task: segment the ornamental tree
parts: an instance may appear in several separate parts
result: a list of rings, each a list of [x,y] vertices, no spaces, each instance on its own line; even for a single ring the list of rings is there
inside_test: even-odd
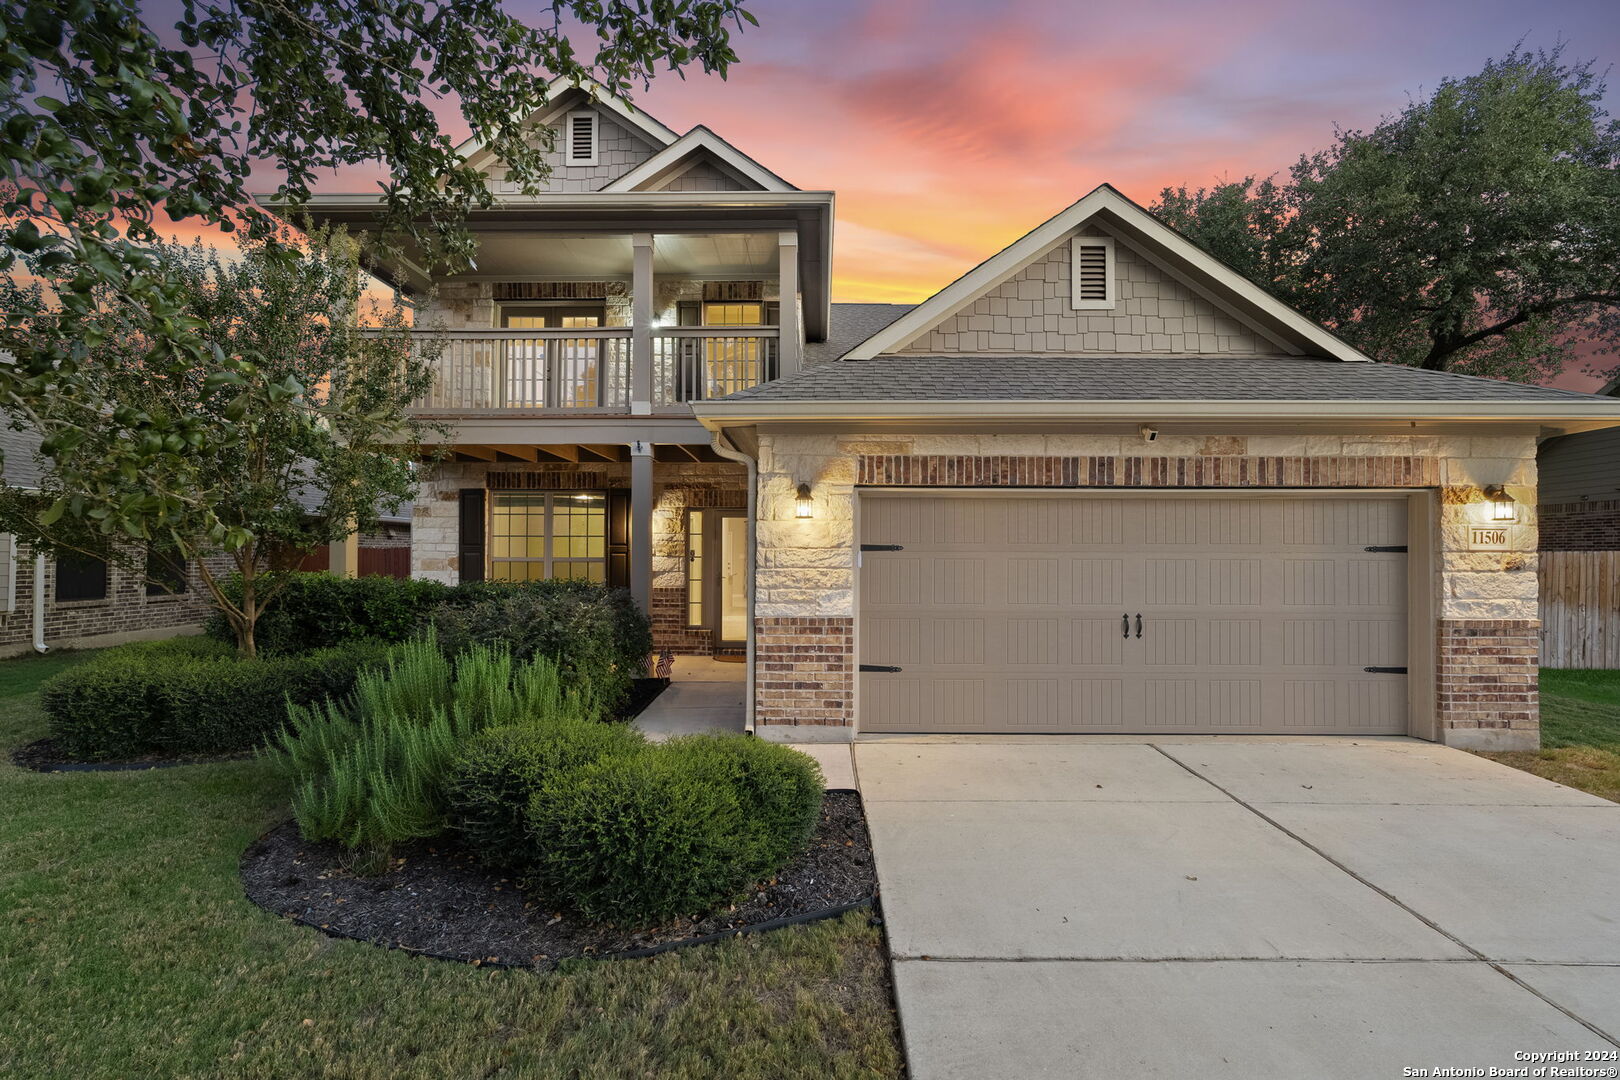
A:
[[[181,370],[150,360],[163,346],[119,304],[94,302],[81,311],[54,305],[40,283],[0,283],[0,305],[39,313],[13,327],[22,339],[57,338],[73,341],[78,373],[54,395],[24,401],[6,413],[12,427],[39,433],[46,468],[37,491],[0,485],[0,528],[55,550],[79,552],[148,572],[150,550],[194,565],[210,601],[234,630],[240,655],[255,655],[254,624],[284,585],[286,575],[310,550],[369,527],[413,496],[423,428],[405,409],[431,385],[434,338],[412,333],[410,314],[396,295],[386,301],[369,294],[356,243],[342,234],[312,229],[305,244],[247,240],[238,256],[227,257],[199,245],[153,244],[146,254],[177,300],[171,325],[190,339],[200,360]],[[240,590],[227,590],[223,578],[235,572]]]
[[[1620,343],[1620,124],[1601,107],[1605,85],[1590,63],[1566,64],[1559,51],[1514,51],[1467,78],[1442,80],[1434,92],[1366,131],[1341,131],[1330,148],[1303,156],[1282,182],[1249,178],[1195,191],[1165,188],[1154,208],[1167,222],[1379,360],[1528,381],[1558,372],[1572,343],[1592,339],[1608,354]]]

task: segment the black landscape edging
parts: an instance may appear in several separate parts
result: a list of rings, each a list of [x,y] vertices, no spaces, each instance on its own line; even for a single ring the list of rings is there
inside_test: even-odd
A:
[[[553,958],[559,963],[576,960],[620,960],[648,958],[676,950],[716,943],[733,938],[768,932],[825,920],[856,910],[868,909],[879,910],[878,895],[874,894],[847,903],[731,928],[721,931],[665,942],[650,946],[614,952]],[[274,911],[260,903],[249,893],[240,871],[241,862],[275,832],[290,822],[290,818],[267,829],[245,848],[239,860],[239,881],[242,885],[244,898],[255,907],[279,919],[315,930],[333,939],[357,942],[421,957],[479,968],[536,971],[536,965],[516,962],[482,960],[418,949],[394,942],[365,937],[295,915]],[[857,788],[827,788],[828,792],[861,796]]]

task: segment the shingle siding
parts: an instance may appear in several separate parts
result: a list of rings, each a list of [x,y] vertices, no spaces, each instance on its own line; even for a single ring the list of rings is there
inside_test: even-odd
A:
[[[552,170],[544,189],[555,192],[596,192],[635,168],[652,156],[659,149],[639,133],[624,125],[608,112],[598,109],[598,156],[596,165],[570,165],[565,162],[563,129],[561,124],[550,126],[554,136],[554,147],[545,154],[545,160]],[[517,185],[505,182],[505,169],[497,166],[491,170],[492,189],[497,195],[517,191]]]
[[[1178,282],[1121,242],[1115,241],[1115,307],[1110,310],[1074,310],[1071,301],[1071,238],[1067,237],[1054,248],[950,318],[906,346],[903,352],[922,354],[981,353],[1048,353],[1072,355],[1185,355],[1252,356],[1278,352],[1282,349]]]
[[[755,190],[754,186],[743,183],[710,162],[701,162],[654,190],[695,192],[708,191],[734,191]]]

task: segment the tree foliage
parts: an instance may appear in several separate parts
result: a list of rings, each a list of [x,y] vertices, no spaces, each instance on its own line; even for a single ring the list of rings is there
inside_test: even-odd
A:
[[[536,191],[546,176],[543,145],[525,121],[546,103],[550,79],[594,80],[623,95],[662,69],[724,72],[733,60],[730,30],[754,19],[732,0],[552,0],[535,26],[509,14],[497,0],[183,0],[181,21],[169,32],[148,24],[137,0],[0,0],[0,271],[11,286],[0,320],[0,411],[53,419],[43,452],[53,468],[96,452],[119,477],[156,477],[159,499],[207,503],[208,491],[179,489],[178,448],[217,463],[249,452],[231,426],[192,407],[231,391],[285,421],[289,402],[308,401],[313,386],[263,358],[230,368],[208,326],[195,264],[157,245],[164,222],[189,221],[250,236],[253,272],[266,284],[277,272],[299,276],[298,255],[277,238],[279,222],[255,204],[250,186],[257,168],[278,176],[277,201],[295,214],[319,176],[346,166],[377,164],[387,174],[380,211],[384,236],[412,239],[441,270],[462,266],[474,250],[464,215],[492,201],[485,178],[463,160],[440,118],[457,112],[526,191]],[[140,370],[158,386],[186,389],[176,396],[147,395],[99,432],[87,407],[115,384],[129,385],[130,350],[97,336],[114,330],[141,341]],[[290,526],[276,516],[262,523],[241,516],[218,522],[220,543],[276,544]],[[95,531],[113,514],[136,523],[93,490],[54,509]],[[60,397],[80,402],[74,422],[51,403]],[[281,295],[285,315],[302,316],[292,295]],[[63,426],[87,423],[78,440]],[[232,382],[197,383],[196,373]]]
[[[1247,178],[1201,190],[1165,189],[1154,208],[1166,221],[1285,300],[1324,322],[1375,358],[1434,369],[1530,380],[1557,373],[1574,342],[1596,339],[1607,353],[1620,341],[1620,125],[1600,104],[1605,87],[1590,63],[1567,64],[1559,51],[1514,51],[1467,78],[1443,80],[1434,92],[1366,131],[1340,131],[1332,147],[1301,157],[1284,182]]]
[[[388,302],[369,296],[353,239],[314,229],[304,250],[252,239],[230,260],[200,245],[157,244],[147,254],[177,298],[174,322],[202,345],[200,359],[183,369],[149,362],[159,343],[116,302],[93,302],[80,313],[45,309],[39,283],[0,282],[0,304],[10,311],[43,310],[34,320],[18,319],[13,330],[24,342],[65,333],[84,345],[78,375],[49,397],[23,402],[7,413],[12,426],[42,435],[41,455],[50,461],[36,492],[0,485],[0,527],[35,542],[141,566],[149,544],[194,563],[214,605],[230,624],[242,654],[254,653],[253,626],[284,580],[270,572],[291,567],[311,549],[371,526],[413,496],[422,428],[404,410],[431,385],[432,338],[412,333],[410,313],[396,295]],[[241,584],[228,590],[207,557],[226,556]],[[154,415],[169,418],[163,437],[149,423]]]

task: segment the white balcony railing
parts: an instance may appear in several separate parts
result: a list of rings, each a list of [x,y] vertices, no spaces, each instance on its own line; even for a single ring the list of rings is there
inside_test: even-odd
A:
[[[584,412],[629,414],[633,388],[631,327],[587,329],[455,330],[434,334],[442,344],[433,389],[414,404],[424,412],[519,410],[578,414]],[[779,331],[775,328],[718,329],[706,328],[655,328],[652,337],[652,406],[677,409],[686,403],[720,397],[777,378],[779,362]]]
[[[779,371],[779,329],[718,330],[710,328],[663,328],[653,331],[654,404],[669,405],[717,398],[776,379]]]
[[[415,404],[424,411],[521,410],[629,412],[631,330],[627,327],[588,329],[455,330],[435,334],[443,343],[433,389]]]

